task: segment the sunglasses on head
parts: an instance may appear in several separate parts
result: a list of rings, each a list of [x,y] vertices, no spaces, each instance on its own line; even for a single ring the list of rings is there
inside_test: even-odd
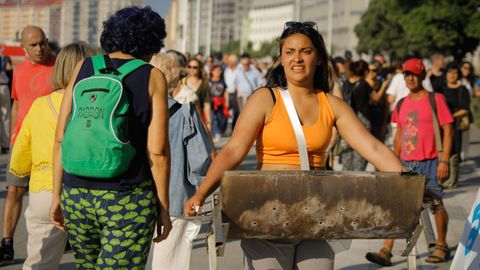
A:
[[[284,29],[291,28],[295,26],[303,26],[308,28],[312,28],[318,31],[318,28],[316,23],[312,21],[299,22],[297,21],[287,21],[285,24]]]

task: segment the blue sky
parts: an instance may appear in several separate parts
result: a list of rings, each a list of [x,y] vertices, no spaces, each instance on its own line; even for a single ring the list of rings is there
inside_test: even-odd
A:
[[[165,17],[167,15],[171,4],[171,0],[145,0],[145,5],[148,5],[152,7],[152,9],[159,13],[162,17]]]

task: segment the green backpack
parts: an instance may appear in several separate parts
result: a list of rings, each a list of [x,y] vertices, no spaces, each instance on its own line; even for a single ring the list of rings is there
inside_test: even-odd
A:
[[[72,111],[62,142],[62,163],[64,170],[68,173],[80,176],[96,178],[111,178],[119,175],[127,170],[135,154],[135,150],[129,141],[128,124],[129,102],[122,85],[123,78],[140,67],[149,63],[138,59],[131,60],[116,69],[107,66],[105,60],[111,63],[108,56],[99,54],[92,57],[94,69],[94,74],[76,83],[73,90]]]

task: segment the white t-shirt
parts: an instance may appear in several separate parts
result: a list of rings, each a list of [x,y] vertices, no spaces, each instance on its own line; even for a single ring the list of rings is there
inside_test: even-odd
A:
[[[463,78],[460,80],[462,84],[468,91],[470,95],[471,98],[473,95],[473,88],[471,84],[466,78]]]
[[[385,93],[389,95],[395,96],[395,101],[391,104],[390,105],[390,111],[394,111],[393,110],[398,101],[404,97],[406,97],[410,92],[410,91],[406,85],[403,73],[398,73],[394,75],[388,88]],[[422,84],[425,89],[430,92],[432,92],[433,91],[430,79],[428,77],[423,80]]]

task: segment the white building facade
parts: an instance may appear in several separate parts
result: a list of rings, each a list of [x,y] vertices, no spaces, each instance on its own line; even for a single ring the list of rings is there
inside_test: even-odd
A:
[[[56,42],[62,47],[70,43],[78,41],[84,41],[93,46],[100,46],[99,40],[103,25],[103,21],[112,13],[122,8],[133,5],[140,6],[144,6],[144,0],[33,0],[5,1],[0,0],[0,41],[4,43],[19,42],[21,30],[28,25],[36,25],[42,28],[50,41]]]
[[[175,49],[182,52],[193,54],[201,51],[204,55],[208,55],[214,51],[219,51],[223,45],[236,40],[239,40],[242,33],[242,20],[248,16],[251,0],[173,0],[167,18],[167,28],[171,31],[167,33],[166,49]]]
[[[280,36],[284,28],[285,22],[290,21],[294,19],[294,1],[290,0],[265,0],[263,1],[254,1],[248,14],[250,19],[249,40],[252,44],[253,51],[260,49],[262,43],[274,40]]]
[[[209,52],[219,50],[223,45],[233,41],[242,41],[243,44],[251,42],[254,50],[258,50],[263,42],[269,42],[280,37],[286,21],[294,20],[299,21],[313,21],[317,23],[319,31],[325,39],[326,44],[330,44],[329,52],[335,55],[343,55],[346,50],[351,50],[354,54],[358,41],[353,28],[360,22],[361,17],[368,8],[369,0],[262,0],[258,1],[248,0],[174,0],[168,17],[167,25],[175,25],[174,33],[167,43],[179,51],[192,53],[203,52],[206,56]],[[175,17],[170,13],[175,12]]]
[[[65,0],[62,5],[61,18],[61,31],[59,43],[62,46],[78,41],[84,41],[93,46],[100,46],[100,37],[103,27],[103,22],[107,19],[109,15],[122,8],[133,5],[140,6],[144,6],[144,0]]]
[[[355,52],[355,49],[358,43],[358,39],[354,31],[355,26],[360,22],[362,16],[368,8],[369,0],[296,0],[296,4],[299,5],[299,20],[304,21],[313,21],[317,23],[318,29],[324,38],[325,42],[328,44],[329,38],[332,45],[328,52],[334,55],[343,55],[345,51]],[[331,36],[329,34],[329,27],[331,26],[330,32]]]

